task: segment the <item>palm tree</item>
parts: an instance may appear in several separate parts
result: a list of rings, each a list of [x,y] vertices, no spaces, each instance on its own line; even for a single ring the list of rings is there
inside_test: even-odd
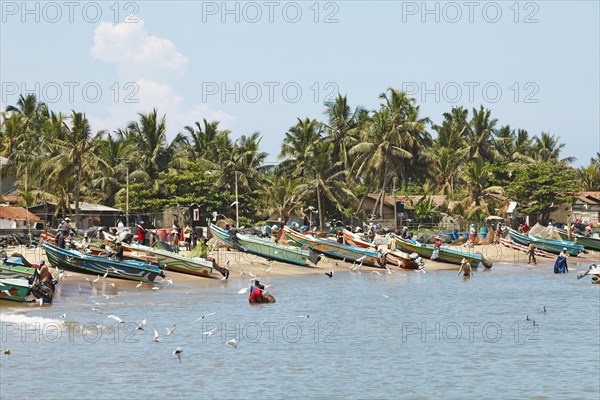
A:
[[[491,119],[491,109],[484,110],[482,105],[479,110],[473,109],[473,115],[469,123],[468,129],[464,132],[466,133],[465,140],[467,160],[470,161],[479,158],[487,160],[494,160],[499,155],[492,145],[492,138],[496,132],[495,127],[497,123],[497,119]]]
[[[466,165],[463,176],[466,194],[462,201],[464,209],[468,210],[471,217],[477,213],[482,213],[490,212],[491,199],[493,194],[503,194],[503,189],[498,186],[488,186],[489,178],[486,162],[479,158],[477,158]]]
[[[297,176],[302,176],[308,149],[312,145],[316,142],[322,140],[322,125],[315,120],[306,119],[302,120],[299,117],[297,124],[291,127],[285,135],[283,142],[281,151],[277,158],[284,159],[280,164],[278,169],[283,173],[289,173],[293,171]]]
[[[540,137],[535,137],[535,142],[533,147],[534,157],[537,161],[542,161],[546,162],[551,161],[559,161],[566,165],[570,164],[577,159],[574,157],[568,157],[561,159],[559,158],[561,152],[566,145],[563,143],[559,143],[560,138],[547,132],[542,132]]]
[[[282,221],[287,221],[291,212],[298,208],[300,204],[296,192],[300,183],[300,179],[292,177],[286,175],[280,176],[273,174],[267,178],[269,182],[265,187],[264,197],[266,210],[269,215],[278,214]]]
[[[314,142],[308,150],[305,158],[303,169],[304,173],[301,184],[297,186],[296,192],[303,201],[309,201],[316,196],[320,224],[321,228],[324,227],[324,218],[323,211],[322,196],[328,199],[341,212],[344,200],[349,199],[354,200],[355,196],[345,185],[345,177],[348,171],[339,169],[341,162],[335,163],[331,163],[331,153],[334,147],[333,143],[328,141]]]
[[[56,145],[55,152],[53,156],[48,160],[48,165],[46,170],[49,174],[49,178],[63,179],[68,180],[68,176],[74,172],[75,178],[75,221],[77,224],[79,217],[79,206],[81,194],[81,187],[82,177],[84,174],[89,175],[91,171],[96,171],[101,167],[108,167],[107,163],[95,154],[95,151],[99,140],[102,136],[104,132],[100,132],[93,137],[92,136],[90,124],[85,114],[73,111],[70,117],[71,121],[70,126],[66,125],[64,131],[64,135]]]
[[[209,123],[206,119],[203,119],[203,125],[196,121],[193,126],[185,126],[183,136],[186,138],[188,159],[193,162],[197,162],[203,160],[213,162],[217,162],[218,158],[218,150],[217,143],[219,136],[229,135],[231,131],[223,131],[218,129],[219,121],[214,121]]]
[[[138,113],[139,118],[139,122],[131,122],[125,131],[127,140],[131,142],[136,151],[136,159],[140,168],[146,172],[151,180],[157,180],[159,171],[166,171],[172,160],[178,145],[183,141],[183,137],[180,133],[174,138],[172,142],[168,143],[166,129],[166,116],[159,118],[157,114],[157,109],[148,114]]]
[[[328,116],[328,123],[324,125],[324,129],[327,134],[329,139],[334,145],[333,154],[334,162],[341,161],[341,167],[345,169],[349,169],[348,150],[358,141],[358,119],[363,110],[358,108],[353,112],[348,104],[346,96],[342,96],[338,94],[336,100],[325,103],[326,109],[324,113]]]

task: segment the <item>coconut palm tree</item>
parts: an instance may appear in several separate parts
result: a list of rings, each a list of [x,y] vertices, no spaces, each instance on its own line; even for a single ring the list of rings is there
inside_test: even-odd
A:
[[[466,133],[465,140],[466,155],[468,162],[478,158],[488,160],[493,160],[499,156],[493,145],[492,139],[495,134],[496,130],[497,119],[491,119],[491,110],[485,109],[481,106],[479,110],[473,108],[473,116],[469,122],[468,129],[464,132]]]
[[[127,140],[131,142],[136,151],[135,158],[140,168],[147,173],[151,180],[157,180],[159,172],[167,170],[179,145],[183,142],[183,134],[178,134],[170,143],[167,141],[166,122],[166,116],[158,117],[157,108],[148,114],[138,113],[139,118],[139,122],[131,122],[128,126],[125,132]]]
[[[189,160],[193,162],[208,161],[214,163],[218,161],[218,153],[219,149],[217,145],[218,138],[223,135],[227,136],[232,132],[219,130],[219,121],[214,121],[209,123],[206,119],[203,119],[203,123],[195,122],[193,126],[185,126],[183,134],[186,140],[186,153]]]
[[[545,162],[552,161],[559,161],[566,165],[570,164],[577,159],[574,157],[567,157],[560,160],[560,154],[565,146],[565,143],[559,143],[560,138],[547,132],[542,132],[540,137],[535,137],[533,147],[534,157],[536,161],[541,161]]]
[[[341,211],[345,200],[355,200],[354,194],[345,186],[345,177],[349,172],[339,168],[342,162],[332,163],[331,156],[334,146],[332,142],[328,141],[314,142],[308,149],[304,162],[303,169],[302,183],[297,186],[296,192],[300,198],[307,202],[311,202],[316,196],[320,225],[322,228],[325,222],[323,211],[323,197],[327,198],[339,211]]]
[[[281,151],[277,157],[284,160],[279,165],[278,170],[282,173],[290,173],[293,171],[296,176],[304,176],[303,168],[305,164],[308,148],[315,143],[323,139],[322,132],[323,126],[318,121],[307,118],[302,121],[299,117],[297,124],[291,127],[285,135],[283,142]]]
[[[341,167],[345,169],[349,169],[348,151],[358,140],[359,117],[365,110],[358,108],[353,112],[348,104],[347,97],[338,94],[335,100],[325,103],[326,109],[324,113],[328,118],[328,123],[323,125],[324,130],[328,136],[328,138],[334,145],[333,154],[334,162],[341,161]]]

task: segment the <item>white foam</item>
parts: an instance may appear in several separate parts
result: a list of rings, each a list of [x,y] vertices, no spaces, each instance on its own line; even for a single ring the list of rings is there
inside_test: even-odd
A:
[[[64,324],[64,320],[52,318],[48,318],[36,316],[28,316],[24,314],[20,313],[0,313],[0,322],[8,324],[16,324],[30,328],[38,328],[53,325],[57,327],[62,327]]]

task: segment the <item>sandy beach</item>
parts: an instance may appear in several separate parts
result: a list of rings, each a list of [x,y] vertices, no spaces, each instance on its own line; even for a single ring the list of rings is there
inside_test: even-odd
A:
[[[229,262],[231,272],[230,279],[240,278],[243,272],[247,277],[251,274],[258,277],[273,276],[283,277],[288,276],[298,276],[316,274],[323,274],[332,270],[336,272],[349,271],[353,264],[323,256],[317,266],[299,266],[276,261],[269,261],[262,257],[223,247],[210,252],[209,256],[214,257],[220,265],[225,266]],[[495,264],[500,263],[517,268],[528,268],[526,252],[514,250],[498,244],[499,245],[479,245],[469,248],[458,246],[442,246],[463,251],[471,251],[480,253]],[[7,254],[20,253],[31,262],[37,262],[42,259],[47,260],[45,253],[41,248],[28,249],[19,246],[6,248]],[[425,271],[452,270],[458,271],[459,265],[433,261],[425,259]],[[578,257],[571,257],[569,262],[587,265],[600,262],[600,254],[589,252]],[[210,279],[168,271],[167,276],[176,276],[178,280],[220,280],[221,275],[215,271]],[[537,265],[553,264],[556,256],[551,258],[547,257],[537,257]],[[362,271],[381,271],[381,268],[361,266]],[[409,273],[418,271],[408,270],[402,270]],[[396,272],[401,269],[395,268]],[[187,252],[183,251],[184,256]]]

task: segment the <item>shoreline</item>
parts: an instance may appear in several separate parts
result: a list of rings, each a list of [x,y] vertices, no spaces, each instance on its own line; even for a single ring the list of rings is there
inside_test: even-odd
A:
[[[208,253],[212,257],[223,267],[229,261],[231,278],[239,278],[242,271],[249,277],[251,273],[257,277],[272,276],[291,276],[323,274],[330,271],[338,272],[349,271],[353,263],[335,259],[323,256],[317,266],[301,266],[275,261],[270,262],[262,257],[239,251],[222,247]],[[528,268],[528,258],[526,252],[515,250],[498,244],[496,245],[478,245],[468,249],[460,246],[442,246],[444,247],[464,251],[480,253],[495,264],[500,263],[511,265],[516,268],[521,267]],[[42,259],[48,261],[44,251],[40,248],[28,249],[18,246],[13,246],[5,249],[9,256],[15,253],[21,253],[29,262],[36,263]],[[458,271],[461,266],[453,264],[440,262],[425,259],[425,271],[454,270]],[[600,262],[600,254],[594,254],[590,252],[576,257],[569,257],[570,264],[591,264]],[[198,277],[167,270],[167,276],[176,274],[178,280],[184,278],[220,281],[221,276],[214,271],[211,278]],[[537,257],[538,265],[552,265],[556,258]],[[380,267],[372,267],[364,265],[360,267],[363,271],[386,271]],[[401,271],[410,272],[411,270],[396,268],[392,268],[394,272]],[[84,276],[90,276],[83,273],[75,273]],[[188,253],[182,251],[182,256]]]

